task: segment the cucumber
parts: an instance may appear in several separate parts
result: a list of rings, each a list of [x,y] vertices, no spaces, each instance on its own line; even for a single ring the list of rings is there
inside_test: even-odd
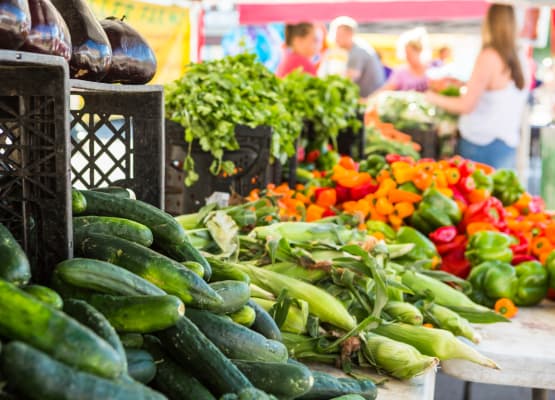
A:
[[[245,360],[231,360],[250,381],[257,388],[281,398],[296,398],[305,394],[309,391],[314,383],[314,379],[310,370],[301,364],[275,363],[244,361]]]
[[[144,343],[144,339],[142,334],[136,333],[120,333],[119,338],[124,348],[142,348]]]
[[[2,353],[2,365],[10,383],[27,397],[34,400],[165,400],[164,396],[138,383],[131,382],[115,381],[103,378],[84,372],[79,371],[51,358],[46,354],[22,342],[10,342]],[[45,373],[54,378],[46,378]]]
[[[329,374],[317,371],[312,371],[314,379],[314,383],[311,389],[305,394],[297,398],[300,400],[326,400],[345,395],[352,394],[357,394],[361,396],[366,400],[372,400],[376,399],[377,391],[375,384],[371,381],[366,379],[360,380],[349,378],[337,378]]]
[[[281,332],[275,321],[269,313],[254,301],[251,299],[247,304],[254,309],[256,315],[254,322],[250,328],[255,331],[261,334],[268,339],[276,340],[281,342],[282,338]]]
[[[82,217],[73,217],[74,230],[80,234],[97,233],[120,237],[127,240],[137,243],[146,247],[150,247],[153,242],[153,235],[150,229],[146,226],[140,223],[127,219],[123,218],[99,216],[86,216]]]
[[[136,197],[134,192],[130,189],[124,188],[125,187],[114,186],[110,186],[108,187],[89,189],[95,192],[105,193],[108,194],[118,197],[135,199]]]
[[[185,311],[185,305],[176,297],[171,295],[155,296],[122,296],[100,295],[92,295],[87,301],[105,316],[113,327],[119,332],[149,333],[165,329],[175,324],[179,318],[183,316]]]
[[[198,262],[203,267],[204,275],[204,279],[207,281],[211,280],[212,270],[211,266],[206,259],[200,252],[190,241],[186,235],[186,239],[182,243],[157,242],[158,245],[162,253],[179,262],[189,261]]]
[[[163,290],[146,280],[125,269],[107,262],[92,259],[78,258],[64,261],[58,264],[55,268],[54,274],[62,281],[72,286],[108,294],[117,295],[127,295],[131,296],[150,295],[158,296],[166,294]]]
[[[256,314],[254,309],[246,304],[239,310],[233,313],[229,314],[229,316],[234,322],[249,328],[252,326],[256,318]]]
[[[160,243],[174,244],[178,245],[188,240],[184,230],[172,216],[153,206],[142,201],[119,197],[110,194],[92,191],[81,191],[87,202],[87,213],[91,215],[100,215],[117,217],[129,219],[145,225],[150,228],[156,241]]]
[[[333,399],[330,400],[366,400],[361,395],[355,394],[346,394],[348,395],[343,395],[338,397],[334,397]]]
[[[90,329],[82,325],[59,310],[55,310],[9,283],[0,280],[0,335],[13,340],[21,340],[36,348],[45,352],[54,358],[69,365],[91,373],[110,378],[118,377],[122,372],[122,360],[119,354],[104,340],[99,337]]]
[[[205,385],[210,387],[218,395],[239,392],[240,390],[253,387],[251,383],[229,359],[209,340],[193,322],[186,317],[181,317],[175,326],[157,334],[168,354],[186,368]]]
[[[86,211],[87,207],[87,203],[85,198],[83,194],[79,191],[75,189],[72,189],[72,210],[74,214],[80,214]]]
[[[144,384],[151,382],[156,374],[157,368],[151,355],[145,350],[129,348],[130,349],[125,349],[129,376],[135,380]]]
[[[227,263],[214,257],[209,257],[208,260],[211,266],[212,270],[212,274],[211,281],[218,281],[231,280],[244,282],[248,284],[250,283],[250,277],[246,273]]]
[[[61,297],[58,293],[51,289],[47,287],[38,285],[29,285],[22,288],[25,292],[46,304],[56,309],[62,309],[63,305],[63,301]]]
[[[288,355],[287,349],[282,343],[272,340],[267,339],[263,336],[245,327],[218,315],[206,311],[196,310],[190,308],[186,310],[186,314],[213,343],[229,358],[252,361],[277,362],[286,362]]]
[[[75,299],[67,299],[64,305],[64,311],[80,323],[89,328],[101,338],[105,340],[119,355],[122,363],[122,370],[126,371],[127,367],[126,360],[126,353],[122,344],[115,330],[103,314],[102,314],[92,306],[84,301]]]
[[[223,300],[211,287],[193,272],[185,268],[179,263],[152,250],[120,238],[97,234],[91,234],[75,242],[78,248],[84,256],[109,262],[124,268],[138,275],[154,284],[169,294],[178,296],[184,303],[194,305],[200,308],[222,304]]]
[[[204,278],[204,269],[200,263],[193,261],[182,261],[181,264],[199,276],[199,277]]]
[[[0,279],[2,279],[17,285],[23,285],[27,284],[31,277],[30,264],[23,250],[11,233],[4,225],[0,223],[0,254],[2,255],[0,261]]]
[[[211,307],[206,307],[207,310],[221,314],[226,314],[235,312],[241,309],[245,305],[246,305],[250,298],[250,289],[248,284],[244,282],[229,280],[222,281],[211,283],[210,286],[223,300],[223,304]]]
[[[155,337],[146,334],[144,344],[146,349],[152,356],[157,367],[157,371],[153,383],[157,390],[165,394],[171,400],[216,400],[216,398],[194,377],[186,370],[180,366],[164,353],[159,340]]]

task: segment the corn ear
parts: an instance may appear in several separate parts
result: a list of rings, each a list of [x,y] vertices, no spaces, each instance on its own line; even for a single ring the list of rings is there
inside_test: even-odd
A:
[[[399,379],[409,379],[415,376],[422,374],[430,368],[434,368],[440,362],[437,358],[424,355],[411,345],[393,340],[377,334],[369,332],[364,332],[360,337],[362,344],[361,349],[364,356],[367,361],[378,369],[383,370],[395,377]]]
[[[290,306],[285,320],[280,329],[283,332],[287,332],[297,334],[303,334],[307,332],[308,312],[308,304],[301,300],[299,302],[306,304],[306,307],[303,306],[299,308],[293,305]],[[277,302],[258,298],[251,299],[268,312]]]
[[[423,321],[423,316],[420,310],[412,304],[400,301],[389,301],[385,306],[383,310],[391,319],[401,322],[413,325],[422,325]]]
[[[407,270],[401,273],[402,279],[402,283],[411,289],[415,294],[426,297],[431,293],[435,303],[449,308],[456,312],[467,319],[471,322],[482,323],[505,322],[509,320],[497,313],[483,306],[476,304],[463,293],[440,281],[431,277],[409,270]]]
[[[306,268],[291,262],[282,262],[280,263],[270,264],[263,267],[265,269],[282,274],[288,276],[292,278],[298,279],[306,282],[313,283],[317,282],[327,277],[329,273],[323,269],[317,268]]]
[[[246,273],[250,276],[252,283],[265,289],[277,296],[281,293],[282,289],[287,289],[290,297],[300,300],[306,301],[309,305],[310,313],[316,316],[322,321],[344,330],[349,331],[357,325],[355,320],[341,302],[322,289],[305,282],[271,271],[246,264],[234,264],[239,269]]]
[[[423,354],[444,360],[455,359],[464,359],[489,368],[500,369],[495,362],[484,356],[474,349],[457,339],[451,332],[441,329],[435,329],[399,323],[391,323],[393,324],[382,325],[375,329],[374,332],[394,340],[409,344],[414,347]]]
[[[276,296],[275,296],[270,292],[263,289],[258,286],[251,283],[250,285],[250,289],[251,297],[254,298],[258,298],[267,300],[274,301],[276,300]]]
[[[479,343],[481,338],[471,325],[468,320],[460,316],[455,312],[445,307],[435,304],[433,304],[427,307],[425,305],[422,310],[427,322],[430,322],[442,329],[448,330],[457,336],[465,337],[475,343]]]
[[[182,215],[175,217],[175,220],[182,226],[184,230],[189,230],[193,229],[198,226],[198,225],[201,221],[201,217],[199,213],[196,213],[192,214],[188,214]]]
[[[360,239],[363,235],[356,231],[334,223],[289,222],[282,222],[271,225],[256,227],[250,234],[262,240],[283,238],[290,242],[308,243],[313,242],[322,242],[340,244],[348,243],[353,240]]]

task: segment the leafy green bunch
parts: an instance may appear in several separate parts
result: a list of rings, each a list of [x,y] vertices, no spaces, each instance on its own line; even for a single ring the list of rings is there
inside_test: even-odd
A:
[[[203,151],[210,152],[214,158],[209,171],[216,176],[223,172],[232,175],[235,167],[233,161],[223,161],[224,152],[238,150],[239,146],[235,136],[235,127],[243,124],[252,128],[265,125],[273,128],[271,151],[272,157],[282,163],[295,153],[295,142],[302,128],[302,122],[297,113],[292,113],[285,101],[286,97],[283,82],[261,64],[255,61],[255,55],[243,54],[236,56],[190,65],[183,77],[165,87],[165,103],[167,117],[185,127],[185,140],[189,145],[189,151],[184,164],[186,174],[185,185],[190,186],[199,179],[191,153],[191,144],[197,140]]]
[[[348,79],[335,75],[331,75],[324,78],[313,77],[296,70],[284,79],[285,91],[289,109],[300,117],[312,124],[315,136],[314,141],[314,146],[331,141],[336,148],[336,138],[340,131],[350,128],[356,131],[361,123],[357,117],[359,109],[359,87]]]

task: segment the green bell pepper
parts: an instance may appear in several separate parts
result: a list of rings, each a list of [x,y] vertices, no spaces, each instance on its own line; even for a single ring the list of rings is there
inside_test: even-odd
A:
[[[491,176],[487,175],[481,170],[478,169],[473,172],[472,177],[475,183],[476,187],[476,189],[484,189],[490,192],[490,193],[493,191],[494,187],[493,179]]]
[[[499,169],[492,175],[494,187],[493,190],[493,195],[498,198],[506,207],[515,203],[525,191],[516,174],[513,170]]]
[[[384,235],[386,241],[394,241],[397,235],[394,229],[386,223],[382,221],[369,220],[366,224],[367,230],[369,234],[372,234],[378,232]]]
[[[472,235],[469,240],[465,254],[466,257],[473,267],[486,261],[498,261],[508,263],[512,262],[513,254],[512,249],[509,247],[517,242],[515,238],[509,235],[503,233],[492,231],[481,231]]]
[[[555,289],[555,250],[552,250],[545,262],[545,267],[548,273],[549,277],[549,288],[554,289]]]
[[[456,202],[448,197],[444,195],[435,188],[431,188],[426,191],[417,209],[413,214],[411,218],[411,225],[423,233],[428,234],[438,228],[444,226],[457,225],[461,219],[461,212]]]
[[[398,187],[398,189],[409,192],[417,194],[421,194],[421,191],[411,182],[407,182],[402,184]]]
[[[489,307],[493,307],[496,301],[500,298],[508,298],[513,300],[517,292],[517,288],[518,282],[515,270],[510,264],[498,261],[486,261],[473,268],[470,273],[467,279],[470,283],[472,287],[470,298],[478,303]]]
[[[519,264],[514,268],[518,279],[517,289],[516,294],[513,300],[516,305],[527,306],[531,306],[540,303],[546,295],[549,284],[549,275],[547,269],[542,266],[540,262],[536,261],[530,261]]]
[[[359,172],[367,172],[373,177],[377,176],[380,171],[388,166],[387,160],[383,156],[376,154],[371,154],[366,159],[361,161],[359,165]]]
[[[401,264],[413,264],[420,261],[424,262],[424,268],[432,268],[439,264],[440,257],[434,244],[427,237],[417,230],[411,227],[403,226],[398,230],[397,235],[396,242],[401,244],[412,243],[416,246],[407,254],[395,260],[397,262]]]

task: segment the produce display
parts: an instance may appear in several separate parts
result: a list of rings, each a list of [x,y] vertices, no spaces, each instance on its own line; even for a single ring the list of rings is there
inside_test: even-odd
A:
[[[101,22],[96,19],[86,0],[2,0],[0,4],[0,49],[20,50],[63,57],[69,62],[70,78],[111,83],[140,84],[148,83],[153,77],[156,71],[156,58],[153,51],[139,33],[122,20],[110,17]]]
[[[435,367],[441,359],[462,358],[495,369],[498,365],[453,336],[458,334],[476,342],[480,339],[468,321],[488,323],[507,320],[503,316],[476,303],[443,280],[461,283],[457,277],[402,262],[417,248],[411,243],[380,240],[346,221],[281,222],[279,208],[264,199],[219,209],[212,204],[195,213],[174,218],[154,207],[132,198],[126,190],[73,191],[75,258],[57,264],[48,287],[30,284],[30,267],[24,253],[8,230],[0,224],[1,246],[6,256],[0,261],[0,336],[2,343],[0,378],[0,393],[34,399],[217,399],[329,399],[352,394],[364,399],[375,399],[379,390],[364,368],[369,366],[400,379],[408,379]],[[352,376],[344,379],[310,369],[303,361],[336,364]]]

